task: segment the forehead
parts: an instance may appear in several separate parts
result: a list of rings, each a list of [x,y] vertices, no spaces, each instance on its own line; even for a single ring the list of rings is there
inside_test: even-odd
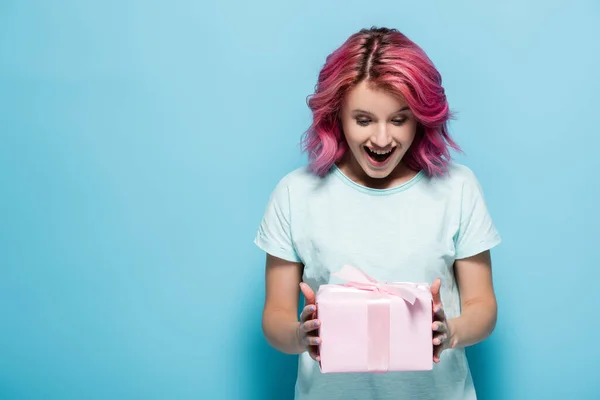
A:
[[[359,109],[376,114],[386,115],[393,113],[408,104],[402,96],[395,95],[383,89],[377,87],[364,81],[363,81],[347,92],[344,98],[343,105],[345,111],[351,111],[355,109]]]

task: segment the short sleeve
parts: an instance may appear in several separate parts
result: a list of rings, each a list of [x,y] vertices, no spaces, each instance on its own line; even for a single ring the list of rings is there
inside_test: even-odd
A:
[[[490,249],[496,246],[501,242],[501,238],[493,222],[486,204],[481,186],[472,171],[468,170],[468,172],[462,186],[459,228],[455,236],[455,258],[460,259],[469,257]]]
[[[302,262],[296,251],[293,244],[291,232],[291,221],[290,198],[289,188],[283,179],[278,184],[270,196],[266,209],[254,241],[257,246],[266,252],[276,257],[295,262]]]

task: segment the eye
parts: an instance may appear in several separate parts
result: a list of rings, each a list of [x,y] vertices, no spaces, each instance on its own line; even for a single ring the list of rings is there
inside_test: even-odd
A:
[[[399,118],[401,119],[396,119],[392,120],[392,123],[395,125],[399,126],[405,123],[407,119],[405,118]]]
[[[367,126],[371,121],[368,119],[362,118],[358,118],[356,121],[358,125],[363,126]]]

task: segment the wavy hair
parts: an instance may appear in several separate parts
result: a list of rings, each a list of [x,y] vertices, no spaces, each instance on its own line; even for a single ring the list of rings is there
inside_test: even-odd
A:
[[[348,150],[339,119],[339,113],[344,96],[351,89],[364,80],[377,87],[404,98],[417,121],[417,130],[415,138],[404,159],[408,166],[417,170],[424,170],[428,176],[438,176],[446,172],[450,158],[449,147],[461,152],[459,146],[450,137],[447,126],[447,121],[452,118],[440,75],[432,62],[421,48],[396,29],[374,28],[363,29],[352,35],[337,49],[326,58],[325,64],[320,71],[314,94],[310,95],[307,102],[313,117],[312,124],[304,134],[302,142],[303,150],[308,153],[311,171],[322,177]]]

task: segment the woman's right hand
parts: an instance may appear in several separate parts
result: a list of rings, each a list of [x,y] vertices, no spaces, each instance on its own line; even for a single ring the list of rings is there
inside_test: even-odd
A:
[[[315,300],[315,295],[310,286],[303,282],[300,283],[300,288],[305,298],[305,306],[300,315],[300,321],[297,330],[297,336],[300,347],[308,351],[311,358],[318,362],[320,361],[319,351],[318,351],[321,340],[318,336],[318,329],[320,326],[320,322],[317,318],[317,308]]]

